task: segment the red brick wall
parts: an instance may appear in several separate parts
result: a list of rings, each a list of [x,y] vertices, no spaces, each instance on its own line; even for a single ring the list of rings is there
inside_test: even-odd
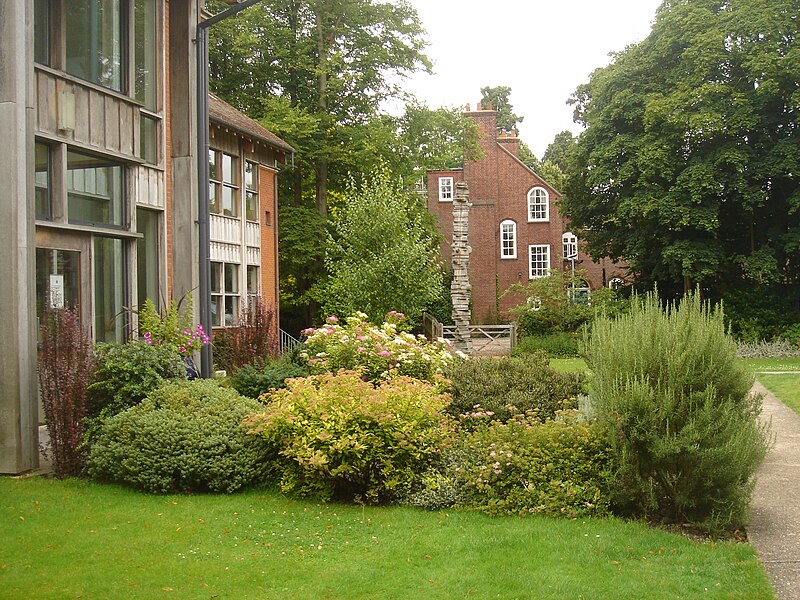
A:
[[[278,226],[277,217],[277,173],[260,165],[259,170],[259,190],[261,233],[261,297],[269,305],[275,308],[277,318],[278,300],[278,258],[277,251],[278,245],[277,230]],[[276,317],[276,336],[278,327],[278,321]]]
[[[529,282],[529,244],[550,244],[550,269],[570,268],[570,263],[563,261],[562,234],[570,228],[559,215],[557,203],[561,195],[517,159],[519,140],[513,137],[498,138],[495,110],[477,110],[466,114],[478,124],[481,135],[480,146],[484,156],[476,161],[466,161],[462,170],[428,172],[428,208],[438,219],[440,230],[445,239],[442,244],[442,255],[446,265],[450,265],[450,244],[452,240],[452,203],[438,201],[438,178],[451,175],[455,182],[466,181],[469,186],[471,205],[469,218],[470,226],[470,281],[472,286],[473,320],[476,324],[508,319],[507,310],[519,302],[519,298],[499,298],[511,284]],[[580,251],[578,267],[587,270],[592,287],[596,288],[604,284],[603,272],[605,268],[605,282],[625,272],[625,265],[614,265],[608,261],[594,264],[588,256]],[[527,196],[533,187],[542,187],[549,192],[549,221],[528,223]],[[513,260],[500,258],[500,223],[508,218],[517,224],[517,257]]]

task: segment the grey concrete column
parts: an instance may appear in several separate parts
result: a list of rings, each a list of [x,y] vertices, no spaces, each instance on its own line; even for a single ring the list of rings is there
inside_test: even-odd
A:
[[[169,175],[170,197],[171,203],[168,217],[172,225],[171,249],[172,275],[171,288],[173,298],[177,300],[192,290],[194,301],[195,321],[199,322],[198,286],[199,282],[199,235],[197,201],[197,134],[196,96],[197,90],[195,37],[198,18],[198,0],[169,3],[169,30],[168,51],[169,87],[167,95],[170,120],[170,146],[171,166]]]
[[[0,306],[0,473],[19,473],[38,467],[38,403],[36,369],[35,268],[35,251],[32,120],[33,112],[32,3],[28,0],[6,0],[0,3],[0,131],[4,135],[3,158],[0,164]]]

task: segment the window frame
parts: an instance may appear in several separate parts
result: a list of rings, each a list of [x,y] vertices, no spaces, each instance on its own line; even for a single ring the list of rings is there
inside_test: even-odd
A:
[[[517,225],[515,221],[511,219],[505,219],[500,224],[500,259],[517,259]],[[506,236],[505,228],[510,225],[511,226],[510,235],[510,241]]]
[[[212,327],[218,327],[218,328],[235,326],[240,316],[242,304],[241,283],[241,269],[242,265],[238,263],[219,261],[211,261],[210,266],[212,273],[211,281],[212,283],[210,293],[213,306],[216,297],[216,305],[218,309],[216,316],[218,321],[212,323]],[[234,267],[236,270],[234,279],[237,290],[232,291],[227,289],[225,283],[226,278],[225,275],[226,267]],[[230,323],[226,321],[228,299],[233,299],[233,306],[236,310],[232,310]],[[217,269],[217,277],[218,289],[214,289],[214,270]]]
[[[244,208],[244,217],[247,222],[259,223],[260,203],[260,191],[259,186],[260,182],[259,163],[255,161],[244,159],[244,175],[242,188],[243,192]],[[255,205],[253,211],[254,218],[250,218],[250,211],[247,204],[252,197],[255,201]],[[252,164],[253,183],[247,182],[248,176],[247,167]]]
[[[439,202],[452,202],[454,197],[454,177],[449,176],[438,177]]]
[[[569,231],[562,234],[562,255],[564,260],[570,260],[573,258],[578,259],[578,239],[576,235]],[[574,248],[574,252],[569,252],[569,248]]]
[[[128,169],[126,163],[115,159],[98,155],[68,146],[66,153],[66,167],[67,179],[65,183],[65,193],[67,222],[71,224],[97,226],[112,229],[126,230],[128,226],[127,212],[128,208],[127,185]],[[80,218],[74,218],[70,209],[70,202],[71,198],[103,199],[102,195],[85,190],[71,189],[70,178],[70,172],[100,168],[119,169],[119,178],[117,183],[119,187],[119,195],[118,204],[112,207],[115,214],[119,219],[119,223],[108,221],[85,220]],[[75,155],[95,159],[103,164],[94,167],[70,168],[70,155]],[[113,203],[113,198],[109,195],[108,200]]]
[[[532,244],[528,246],[528,255],[529,279],[535,279],[549,276],[551,272],[551,251],[550,244]],[[547,258],[543,260],[541,259],[536,260],[537,266],[535,269],[534,264],[535,253],[537,254],[544,249],[544,254]],[[545,264],[543,269],[538,265]]]
[[[212,147],[209,151],[209,212],[224,217],[241,220],[242,207],[241,188],[240,182],[242,178],[240,157]],[[226,214],[224,206],[225,190],[229,190],[234,199],[233,206],[235,214]],[[234,177],[234,181],[227,181],[224,166],[225,156],[232,160],[231,173]],[[216,172],[216,179],[211,168],[211,154],[215,155]],[[214,193],[210,192],[213,185]],[[216,201],[211,203],[212,198]]]
[[[527,212],[528,222],[549,222],[549,193],[543,186],[535,186],[528,191],[527,198]],[[542,208],[543,206],[543,210],[538,210]]]

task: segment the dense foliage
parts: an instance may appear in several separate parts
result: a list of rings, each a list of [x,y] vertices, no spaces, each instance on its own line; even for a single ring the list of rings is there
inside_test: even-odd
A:
[[[186,369],[180,356],[173,347],[166,345],[152,345],[140,340],[122,344],[98,344],[95,349],[96,363],[88,388],[87,413],[90,418],[112,416],[137,404],[166,380],[186,378]]]
[[[549,357],[542,352],[518,358],[490,358],[457,362],[447,373],[451,383],[452,401],[447,410],[454,416],[465,416],[468,423],[473,417],[479,420],[486,417],[505,422],[516,415],[525,414],[543,421],[554,418],[558,410],[577,407],[577,397],[585,392],[586,376],[579,373],[559,373],[549,367]]]
[[[401,311],[414,323],[420,323],[423,310],[438,299],[442,292],[443,270],[441,266],[437,238],[432,221],[418,195],[404,191],[400,182],[395,181],[385,168],[366,177],[359,183],[351,182],[346,191],[343,204],[333,217],[324,261],[329,278],[318,289],[316,295],[326,314],[351,314],[357,311],[365,312],[374,323],[391,311]]]
[[[447,341],[441,340],[430,342],[422,336],[416,336],[399,330],[398,325],[405,320],[401,313],[389,313],[386,321],[379,327],[372,325],[364,313],[357,313],[340,322],[336,316],[328,317],[327,322],[321,328],[304,330],[304,334],[308,336],[304,348],[299,352],[299,357],[312,373],[336,372],[341,369],[359,370],[367,380],[376,382],[401,375],[432,382],[457,360],[458,356]]]
[[[773,283],[797,282],[800,275],[800,179],[800,138],[796,124],[800,102],[797,82],[800,77],[799,0],[686,0],[661,4],[650,36],[615,56],[611,65],[597,70],[574,95],[576,119],[586,127],[569,162],[569,182],[561,209],[574,225],[582,227],[592,255],[626,259],[645,288],[655,283],[670,298],[700,283],[715,298],[732,288]]]
[[[285,359],[274,359],[272,360],[258,360],[236,369],[228,379],[230,386],[244,396],[256,399],[269,391],[285,387],[285,379],[308,376],[308,370],[304,367]]]
[[[271,392],[266,409],[250,416],[245,423],[251,434],[265,440],[278,455],[276,464],[282,491],[327,500],[333,498],[371,502],[381,502],[403,494],[410,489],[415,478],[440,452],[451,431],[450,423],[443,411],[448,400],[430,384],[402,376],[376,385],[363,381],[357,372],[342,371],[338,374],[327,374],[287,381],[287,388]]]
[[[55,475],[59,478],[78,475],[82,468],[85,455],[83,447],[86,411],[86,389],[93,366],[93,356],[91,343],[87,335],[82,331],[80,313],[77,308],[46,309],[41,316],[39,334],[40,340],[38,370],[40,396],[49,435],[49,450]]]
[[[613,497],[618,510],[681,523],[690,522],[709,529],[742,527],[746,522],[754,472],[767,452],[767,434],[757,423],[761,399],[750,392],[754,376],[736,361],[736,343],[725,334],[722,314],[703,305],[697,294],[685,297],[678,306],[670,304],[664,309],[656,294],[633,300],[631,312],[615,320],[601,319],[594,323],[586,357],[593,373],[591,395],[593,408],[619,463]]]
[[[87,471],[91,477],[122,483],[151,492],[160,493],[197,491],[230,492],[265,481],[270,471],[270,456],[263,441],[245,433],[240,423],[246,416],[262,407],[257,401],[246,398],[209,380],[166,382],[137,405],[104,421],[93,443],[87,463]]]
[[[279,349],[278,326],[274,308],[258,296],[250,296],[247,306],[243,307],[233,327],[228,327],[214,332],[213,336],[214,362],[217,367],[227,371],[231,371],[260,359],[274,358],[278,355]]]
[[[577,411],[568,411],[558,420],[544,423],[519,416],[504,423],[496,422],[476,430],[468,436],[464,443],[470,450],[470,459],[459,472],[464,504],[475,507],[490,514],[539,514],[573,518],[579,516],[608,514],[615,469],[613,455],[602,430],[598,425],[579,420]]]

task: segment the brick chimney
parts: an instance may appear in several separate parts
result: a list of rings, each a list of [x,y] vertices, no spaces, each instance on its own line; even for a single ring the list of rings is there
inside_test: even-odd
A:
[[[516,130],[507,131],[503,129],[498,133],[497,142],[504,148],[510,152],[516,157],[519,157],[520,141]]]

